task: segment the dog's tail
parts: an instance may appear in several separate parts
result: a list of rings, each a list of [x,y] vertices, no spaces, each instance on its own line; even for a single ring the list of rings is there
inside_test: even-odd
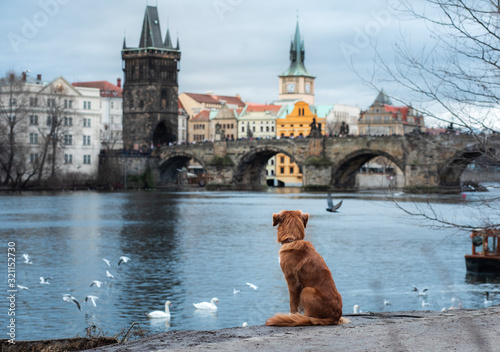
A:
[[[279,313],[274,316],[270,318],[266,321],[266,325],[271,326],[297,326],[320,325],[338,325],[351,323],[349,319],[341,317],[340,319],[324,318],[325,319],[310,317],[298,313],[290,314],[285,314]]]

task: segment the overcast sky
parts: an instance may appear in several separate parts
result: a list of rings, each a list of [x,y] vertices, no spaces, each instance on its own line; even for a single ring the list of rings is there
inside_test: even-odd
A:
[[[204,93],[209,90],[221,95],[240,94],[243,100],[249,102],[267,103],[278,99],[278,76],[289,67],[290,40],[294,33],[298,13],[301,33],[305,41],[306,55],[306,69],[316,77],[316,104],[344,103],[367,109],[378,93],[365,85],[351,67],[351,61],[359,74],[369,74],[372,69],[373,54],[372,45],[385,57],[391,58],[393,46],[401,32],[410,31],[412,44],[418,45],[426,39],[425,28],[419,28],[418,23],[402,21],[385,0],[360,0],[348,1],[316,0],[142,0],[33,0],[9,1],[1,0],[0,5],[0,67],[2,75],[10,69],[20,72],[29,68],[31,75],[42,74],[46,81],[63,75],[69,82],[103,80],[116,83],[116,77],[122,77],[121,50],[124,36],[129,47],[138,46],[146,4],[158,7],[163,37],[169,25],[174,43],[179,35],[182,56],[178,91]],[[391,94],[397,94],[392,87],[383,87]]]

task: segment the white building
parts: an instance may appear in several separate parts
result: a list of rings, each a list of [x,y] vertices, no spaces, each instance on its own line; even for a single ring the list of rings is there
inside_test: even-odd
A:
[[[359,136],[358,122],[360,115],[361,111],[359,107],[349,105],[341,104],[334,104],[333,109],[330,114],[327,115],[327,131],[338,131],[342,122],[345,122],[349,127],[349,135]]]
[[[54,175],[73,179],[80,178],[96,178],[98,169],[98,158],[100,149],[99,130],[101,115],[99,89],[91,88],[75,87],[69,84],[62,76],[50,82],[43,82],[40,75],[35,79],[24,74],[19,78],[13,75],[0,81],[0,126],[5,131],[6,121],[13,118],[17,119],[14,131],[16,138],[17,165],[23,165],[25,174],[38,174],[43,163],[41,178],[44,179],[50,176],[54,169]],[[5,139],[5,135],[1,133],[0,138]]]
[[[278,105],[254,104],[247,104],[241,113],[238,118],[238,126],[237,139],[247,139],[249,135],[249,129],[253,139],[254,138],[272,138],[276,137],[276,119],[278,113],[282,107]]]
[[[121,79],[117,78],[117,84],[115,85],[107,81],[101,81],[79,82],[72,83],[73,86],[78,87],[96,88],[99,89],[100,95],[100,100],[99,107],[101,111],[100,128],[100,135],[101,149],[110,150],[123,149],[123,138],[122,134],[123,126],[123,101],[121,83]]]

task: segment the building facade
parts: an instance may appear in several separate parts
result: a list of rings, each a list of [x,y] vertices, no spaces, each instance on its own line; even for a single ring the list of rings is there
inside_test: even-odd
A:
[[[118,78],[116,85],[106,81],[76,82],[72,83],[73,86],[80,87],[97,88],[100,92],[100,100],[99,107],[101,111],[100,130],[100,135],[101,149],[106,150],[118,150],[123,148],[123,100],[122,95],[121,80]]]
[[[374,102],[366,111],[362,111],[358,122],[359,134],[362,135],[402,135],[416,131],[425,132],[424,117],[416,113],[413,108],[408,106],[400,107],[393,106],[391,101],[387,95],[381,90]]]
[[[267,139],[276,137],[276,120],[278,112],[282,109],[282,106],[277,105],[259,104],[248,104],[241,113],[238,118],[238,129],[237,138],[239,139],[262,138]]]
[[[189,117],[190,118],[194,116],[204,110],[209,110],[214,109],[218,110],[225,106],[226,106],[230,109],[243,109],[245,106],[245,104],[238,95],[236,96],[224,96],[216,95],[211,92],[206,93],[208,94],[188,93],[183,92],[179,95],[179,99],[181,102]]]
[[[180,69],[181,52],[178,39],[175,48],[172,42],[168,28],[163,42],[157,8],[153,6],[146,6],[141,36],[139,44],[136,48],[127,47],[124,39],[122,52],[123,68],[125,79],[123,90],[123,141],[125,149],[147,151],[153,146],[169,144],[178,141],[178,73]]]
[[[50,177],[56,177],[71,178],[72,180],[93,179],[97,176],[100,147],[100,140],[99,136],[101,113],[99,106],[100,102],[100,89],[84,87],[74,87],[61,76],[51,82],[43,82],[40,74],[36,79],[28,77],[24,72],[20,79],[13,75],[0,81],[0,125],[2,131],[6,131],[14,137],[13,145],[16,155],[16,167],[19,173],[22,169],[21,177],[33,180],[44,180]],[[5,137],[2,132],[1,139]],[[1,153],[6,153],[4,148]]]

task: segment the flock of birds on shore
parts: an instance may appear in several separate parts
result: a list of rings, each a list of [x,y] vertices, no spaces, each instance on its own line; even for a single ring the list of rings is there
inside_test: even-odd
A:
[[[421,303],[422,309],[427,309],[425,308],[431,306],[430,302],[426,301],[428,288],[420,289],[415,286],[414,285],[411,291],[417,293],[417,297],[423,298]],[[464,308],[461,300],[455,297],[451,297],[451,306],[447,308],[443,307],[440,312],[445,312],[451,310],[460,309]],[[485,307],[489,306],[494,302],[490,298],[490,291],[486,291],[482,294],[485,296],[483,302]],[[358,314],[365,313],[361,309],[360,305],[357,304],[353,306],[353,314]],[[390,301],[384,298],[383,302],[384,306],[392,305]]]

